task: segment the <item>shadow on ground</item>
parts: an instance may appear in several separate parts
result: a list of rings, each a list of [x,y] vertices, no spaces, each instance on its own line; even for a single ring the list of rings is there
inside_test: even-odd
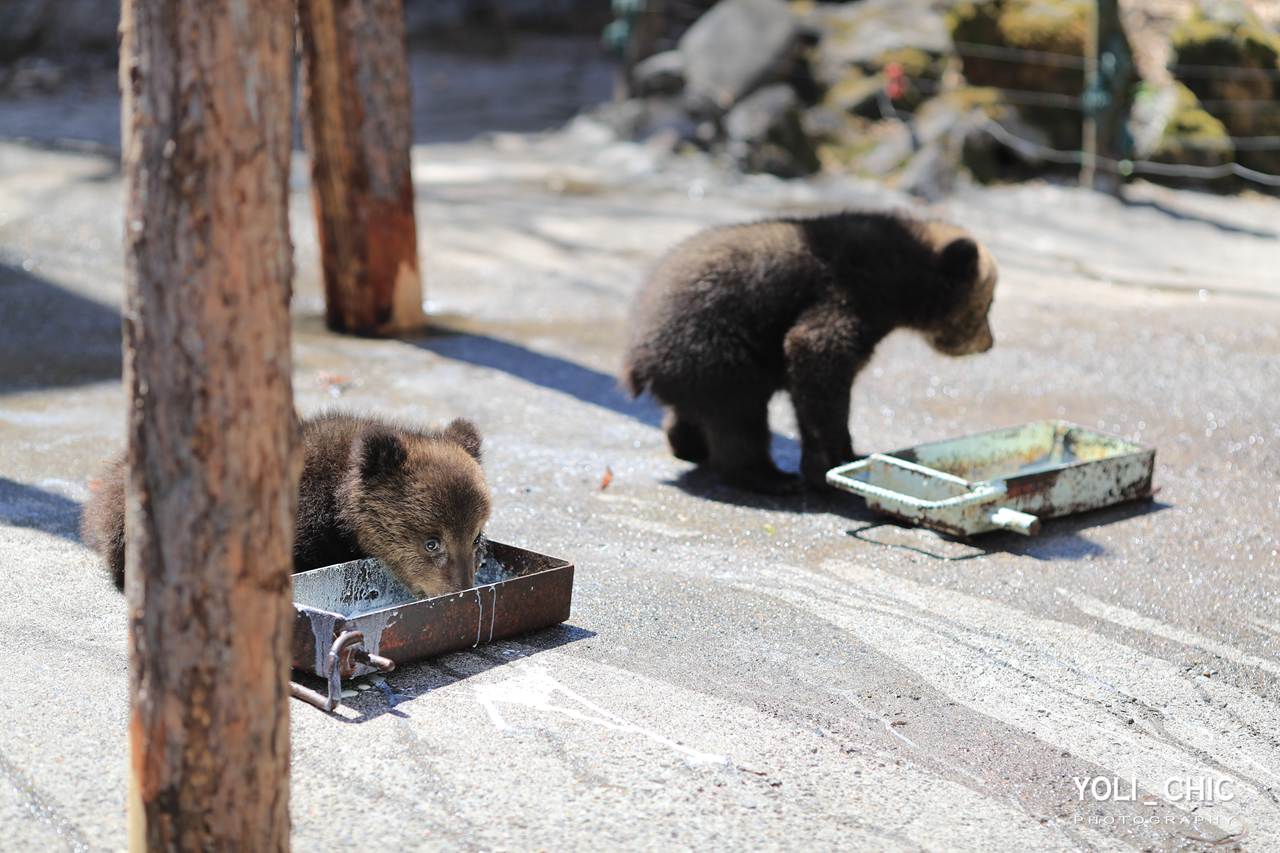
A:
[[[662,411],[651,398],[643,397],[633,400],[620,388],[616,378],[563,359],[538,353],[525,347],[483,335],[449,333],[414,341],[414,345],[447,358],[501,371],[528,382],[569,395],[583,402],[602,407],[655,427],[661,426]]]
[[[0,477],[0,524],[37,530],[53,534],[72,541],[79,542],[78,523],[80,508],[79,504],[63,496],[43,491],[31,486]]]
[[[571,361],[539,353],[517,344],[482,335],[449,332],[414,341],[414,345],[447,358],[501,371],[528,382],[569,395],[583,402],[602,407],[656,428],[661,428],[663,413],[661,406],[647,393],[633,400],[620,386],[616,377],[584,367]],[[721,486],[706,467],[697,467],[671,483],[691,494],[717,501],[761,508],[788,510],[805,501],[806,497],[775,499]],[[800,463],[800,445],[793,439],[774,433],[771,444],[772,456],[783,470],[798,471]],[[796,511],[833,511],[824,503],[821,509],[800,508]]]
[[[775,496],[752,492],[724,485],[708,467],[699,466],[688,469],[666,483],[692,496],[710,501],[767,511],[801,514],[829,514],[855,521],[871,523],[885,518],[868,509],[861,498],[833,490],[824,492],[806,491],[795,495]],[[778,452],[779,441],[795,445],[792,440],[775,436],[774,457],[781,469],[794,471],[798,466],[799,452],[797,447],[795,455],[797,464],[789,467],[784,456]]]
[[[1280,239],[1280,233],[1274,231],[1258,230],[1233,224],[1223,220],[1178,210],[1160,202],[1152,200],[1132,200],[1122,199],[1122,203],[1127,207],[1142,207],[1151,208],[1175,220],[1197,222],[1211,226],[1223,232],[1240,234],[1258,238],[1275,240]]]
[[[343,708],[357,716],[348,716],[340,711],[330,715],[337,723],[362,724],[386,714],[408,718],[412,709],[407,703],[436,689],[450,685],[519,659],[532,659],[538,652],[550,650],[597,636],[594,632],[563,623],[506,640],[494,642],[473,650],[456,652],[428,660],[400,665],[379,684],[377,690],[369,690],[343,700]],[[296,682],[323,695],[327,694],[327,682],[317,676],[295,670],[291,676]],[[326,713],[300,701],[292,705],[296,709],[319,713]],[[520,657],[502,652],[518,647]]]
[[[0,264],[0,302],[4,307],[0,314],[0,394],[86,384],[120,378],[122,371],[121,338],[121,318],[118,310],[82,297],[16,267]]]
[[[903,549],[943,561],[962,561],[997,553],[1007,553],[1046,561],[1059,559],[1077,560],[1103,556],[1108,552],[1105,547],[1082,536],[1082,532],[1140,516],[1156,513],[1170,506],[1151,499],[1129,502],[1043,521],[1040,534],[1030,537],[1003,531],[994,531],[969,538],[954,537],[900,524],[880,514],[866,511],[872,522],[863,527],[845,531],[848,536],[883,547]]]

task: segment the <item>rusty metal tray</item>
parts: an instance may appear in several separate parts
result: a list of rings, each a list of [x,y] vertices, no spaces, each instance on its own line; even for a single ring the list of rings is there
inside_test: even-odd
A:
[[[382,569],[376,560],[358,560],[293,575],[294,622],[292,667],[330,680],[328,698],[295,683],[292,695],[331,711],[339,704],[340,679],[393,669],[395,664],[411,662],[502,639],[568,620],[570,614],[574,566],[566,561],[497,542],[489,542],[489,555],[476,577],[477,587],[455,593],[421,600]]]
[[[875,454],[863,460],[831,469],[826,478],[832,485],[862,495],[870,508],[912,523],[963,537],[1000,528],[1032,536],[1039,532],[1040,520],[1085,511],[1151,495],[1155,448],[1063,421],[1051,420],[925,444],[887,454]]]

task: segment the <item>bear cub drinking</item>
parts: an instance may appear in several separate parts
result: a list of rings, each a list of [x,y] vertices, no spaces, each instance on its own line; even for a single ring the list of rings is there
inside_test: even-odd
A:
[[[372,556],[418,596],[434,596],[470,588],[487,549],[483,531],[491,510],[488,489],[480,464],[481,435],[474,423],[458,418],[442,430],[425,430],[362,416],[331,413],[303,420],[304,461],[296,519],[294,573]],[[86,505],[81,520],[81,539],[105,557],[117,588],[124,587],[125,461],[120,457],[107,469]]]
[[[851,385],[880,341],[899,326],[919,331],[938,353],[958,355],[987,351],[994,343],[987,319],[998,271],[990,252],[964,230],[947,224],[917,220],[905,214],[848,211],[814,218],[791,218],[710,229],[684,242],[661,260],[640,292],[631,314],[622,380],[636,396],[647,390],[667,408],[664,426],[673,454],[684,460],[707,464],[728,485],[763,493],[790,494],[805,482],[824,489],[826,470],[856,459],[848,426]],[[791,397],[802,441],[802,478],[780,471],[771,459],[767,404],[777,391],[786,389]]]

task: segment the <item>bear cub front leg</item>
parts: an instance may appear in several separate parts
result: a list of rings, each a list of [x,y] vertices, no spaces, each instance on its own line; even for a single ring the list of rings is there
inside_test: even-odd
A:
[[[790,330],[784,340],[787,368],[787,384],[802,443],[801,474],[810,487],[819,490],[829,489],[825,472],[839,465],[856,460],[848,425],[850,410],[850,389],[857,374],[868,360],[872,347],[860,346],[856,325],[847,318],[838,316],[824,316],[827,311],[817,311]]]

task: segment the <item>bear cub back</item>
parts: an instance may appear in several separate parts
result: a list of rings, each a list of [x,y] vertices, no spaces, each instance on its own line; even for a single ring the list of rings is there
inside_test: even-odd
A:
[[[304,462],[297,507],[293,572],[298,572],[367,557],[378,558],[395,577],[420,596],[434,596],[469,588],[487,549],[483,531],[491,510],[488,488],[480,463],[481,434],[473,422],[457,419],[441,430],[428,430],[357,415],[326,413],[302,422]],[[105,471],[85,507],[81,522],[82,539],[105,557],[115,586],[124,589],[125,460],[119,456]]]

